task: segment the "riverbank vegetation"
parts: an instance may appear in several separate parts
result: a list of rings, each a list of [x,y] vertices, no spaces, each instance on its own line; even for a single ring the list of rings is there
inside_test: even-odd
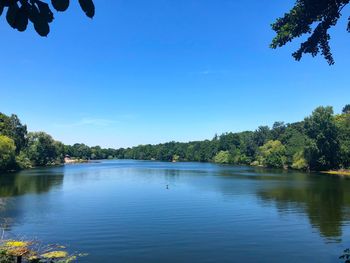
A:
[[[275,122],[272,127],[266,126],[260,126],[256,131],[247,131],[236,133],[227,133],[216,135],[211,140],[197,141],[185,143],[171,142],[155,145],[145,145],[124,149],[103,149],[99,146],[91,147],[84,144],[65,145],[43,132],[27,132],[27,127],[21,123],[16,115],[7,116],[0,113],[0,170],[4,171],[9,170],[23,169],[33,167],[63,164],[65,156],[85,160],[111,159],[115,158],[124,159],[174,161],[186,161],[213,162],[223,164],[251,165],[280,168],[289,168],[301,170],[327,171],[331,170],[336,171],[340,169],[344,171],[350,167],[350,105],[346,105],[341,114],[334,114],[332,107],[317,107],[310,116],[299,122],[286,124],[282,122]]]
[[[112,158],[117,158],[117,151],[112,149],[103,149],[99,146],[93,147],[89,147],[83,144],[65,145],[62,143],[53,139],[50,135],[44,132],[27,132],[27,126],[22,124],[18,117],[14,114],[10,116],[0,113],[0,171],[7,171],[46,166],[59,165],[64,163],[64,158],[67,156],[77,160],[92,160]]]
[[[0,240],[0,262],[5,263],[21,262],[34,263],[63,263],[76,262],[79,257],[87,256],[85,254],[70,254],[66,251],[64,246],[56,245],[50,245],[44,246],[34,241],[12,240]]]
[[[313,113],[302,121],[289,124],[282,122],[275,122],[271,128],[267,126],[260,126],[256,131],[246,131],[238,133],[226,133],[209,140],[186,143],[181,143],[173,142],[156,145],[144,145],[123,150],[122,157],[129,159],[138,159],[172,161],[175,155],[179,161],[186,161],[213,162],[225,164],[253,165],[280,168],[289,168],[301,170],[321,170],[325,171],[330,170],[347,169],[350,165],[350,106],[346,105],[341,114],[334,114],[332,107],[319,107],[313,111]]]

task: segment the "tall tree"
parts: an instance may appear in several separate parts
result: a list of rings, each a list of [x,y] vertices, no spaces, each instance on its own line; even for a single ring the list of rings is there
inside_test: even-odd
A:
[[[348,0],[297,0],[293,8],[282,17],[277,19],[275,23],[272,24],[272,28],[277,34],[270,45],[273,48],[281,47],[295,39],[305,34],[311,34],[307,40],[301,44],[300,48],[292,55],[298,61],[302,58],[303,54],[310,54],[315,57],[320,52],[330,65],[334,64],[334,60],[331,51],[329,43],[330,37],[329,31],[331,27],[336,25],[342,14],[344,8],[350,1]],[[350,32],[350,20],[346,31]]]
[[[344,168],[350,168],[350,111],[349,113],[345,113],[337,115],[336,116],[336,124],[338,128],[339,132],[340,149],[340,153],[341,165]]]
[[[285,146],[279,141],[277,140],[275,141],[271,140],[264,144],[263,146],[259,147],[259,157],[258,155],[259,163],[261,164],[268,167],[283,168],[286,162],[285,152],[286,150]]]
[[[269,140],[271,135],[270,130],[271,129],[267,126],[260,126],[254,133],[254,140],[257,146],[259,146],[259,147],[263,145]]]
[[[27,134],[29,139],[28,146],[26,150],[26,154],[34,166],[44,166],[59,163],[61,163],[61,158],[59,150],[60,148],[58,143],[49,135],[43,132],[35,132]]]
[[[13,139],[16,147],[16,153],[18,153],[23,149],[26,147],[27,141],[27,126],[22,124],[17,115],[13,114],[10,117],[2,113],[0,113],[0,135],[4,135],[9,137],[9,138]]]
[[[309,163],[311,170],[326,170],[330,169],[337,168],[339,164],[339,158],[340,146],[338,134],[338,128],[337,128],[333,114],[333,110],[332,107],[318,107],[312,114],[311,116],[305,119],[305,130],[307,134],[311,140],[310,144],[307,149]]]
[[[0,135],[0,171],[3,171],[12,168],[13,165],[15,161],[15,146],[14,141],[10,138],[6,136],[2,135]]]

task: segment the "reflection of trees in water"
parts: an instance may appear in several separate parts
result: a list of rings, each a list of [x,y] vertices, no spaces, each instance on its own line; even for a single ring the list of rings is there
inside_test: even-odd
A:
[[[58,169],[40,169],[36,170],[30,170],[12,174],[7,174],[0,176],[0,198],[7,197],[12,197],[27,194],[34,193],[39,194],[44,192],[48,192],[52,187],[61,185],[63,182],[63,178],[64,176],[62,171]]]
[[[312,226],[320,231],[321,235],[333,241],[337,241],[341,238],[343,225],[350,221],[350,180],[343,178],[324,175],[312,174],[274,169],[247,167],[230,168],[229,166],[218,171],[218,175],[227,178],[234,178],[238,180],[230,182],[226,181],[219,185],[220,189],[225,195],[245,194],[256,194],[263,202],[273,203],[277,208],[280,213],[299,212],[307,216]],[[246,184],[247,181],[256,182]]]
[[[21,210],[18,206],[20,202],[15,201],[11,198],[27,194],[38,194],[47,192],[54,187],[62,185],[64,176],[63,171],[59,168],[52,168],[50,169],[38,169],[23,171],[18,173],[14,173],[6,174],[0,176],[0,225],[8,227],[15,218],[18,217]]]
[[[344,179],[325,176],[300,175],[288,177],[291,182],[283,182],[276,184],[271,188],[266,188],[258,192],[258,196],[263,200],[276,202],[276,205],[280,212],[288,212],[291,206],[296,207],[307,214],[311,224],[318,229],[323,236],[334,239],[342,237],[342,227],[345,222],[350,220],[350,215],[349,211],[350,207],[350,181]]]

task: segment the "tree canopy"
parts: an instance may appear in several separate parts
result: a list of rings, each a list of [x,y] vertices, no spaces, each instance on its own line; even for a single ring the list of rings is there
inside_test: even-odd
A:
[[[0,112],[0,134],[4,135],[11,138],[14,142],[16,147],[16,153],[19,153],[22,149],[26,147],[27,141],[27,126],[22,124],[17,116],[18,115],[13,114],[10,116],[8,116]]]
[[[311,54],[313,57],[321,53],[330,65],[334,64],[334,61],[329,43],[330,38],[329,29],[337,24],[338,21],[342,14],[344,8],[350,1],[348,0],[297,0],[293,8],[282,17],[277,19],[272,25],[272,29],[277,33],[271,44],[272,49],[273,48],[281,47],[295,39],[305,34],[311,34],[306,41],[302,43],[299,49],[292,54],[294,58],[299,61],[304,54]],[[350,32],[350,18],[349,20],[347,31]]]
[[[54,18],[54,15],[52,11],[52,8],[59,12],[66,11],[69,6],[70,0],[51,0],[51,6],[47,2],[49,1],[33,0],[0,0],[0,17],[6,9],[6,19],[8,23],[12,28],[16,29],[21,32],[26,30],[29,22],[31,22],[34,26],[35,31],[41,36],[46,36],[50,33],[50,28],[49,24],[53,22]],[[95,9],[94,4],[92,0],[79,0],[79,3],[83,11],[88,17],[93,18],[95,13]]]
[[[3,170],[10,169],[14,162],[15,158],[15,148],[16,148],[13,140],[10,138],[6,136],[2,135],[0,135],[0,171]]]
[[[344,107],[342,111],[344,114],[350,113],[350,104],[348,104],[345,106]]]

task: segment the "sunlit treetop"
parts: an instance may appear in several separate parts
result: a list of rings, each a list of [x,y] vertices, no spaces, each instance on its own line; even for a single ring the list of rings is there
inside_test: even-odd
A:
[[[50,1],[30,0],[0,0],[0,17],[3,13],[6,14],[6,19],[8,23],[12,28],[16,29],[21,32],[26,30],[29,22],[33,23],[35,31],[41,36],[46,36],[50,33],[50,28],[49,24],[54,20],[54,16],[52,11],[52,7],[57,11],[62,12],[67,10],[69,6],[69,0],[51,0],[50,5],[48,2]],[[95,8],[92,0],[79,0],[79,4],[84,12],[88,17],[93,18],[95,12]]]
[[[294,58],[299,61],[305,53],[315,56],[321,52],[321,53],[330,65],[334,64],[334,61],[329,44],[330,36],[328,32],[331,27],[335,26],[342,14],[343,8],[348,4],[350,0],[297,0],[296,3],[292,9],[282,17],[277,19],[272,25],[272,29],[277,33],[271,44],[272,48],[282,47],[287,43],[305,34],[311,34],[307,40],[301,44],[300,48],[292,54]],[[350,19],[347,29],[350,33]]]

